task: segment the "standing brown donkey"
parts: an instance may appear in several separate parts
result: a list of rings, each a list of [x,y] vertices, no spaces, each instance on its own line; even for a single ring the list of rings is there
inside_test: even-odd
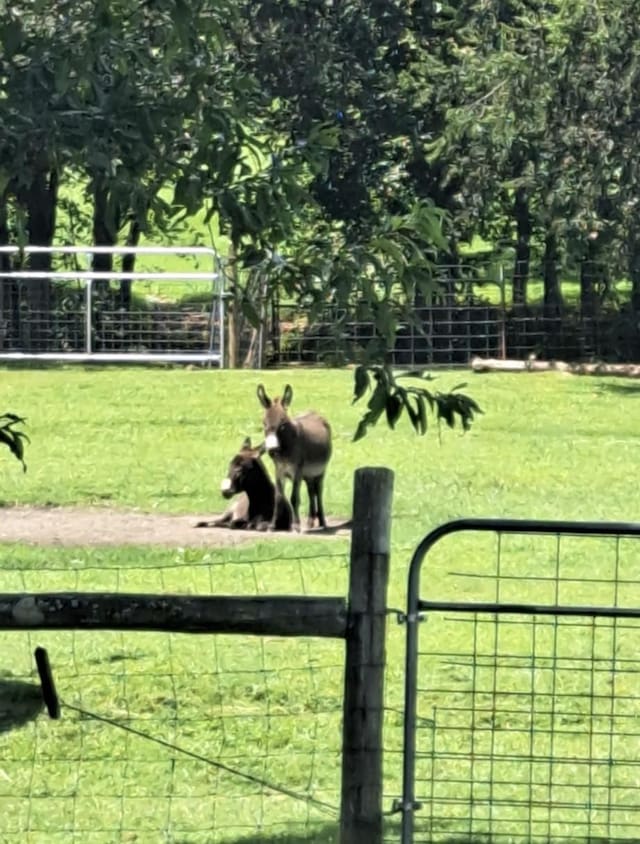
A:
[[[293,511],[293,524],[298,530],[300,525],[299,509],[301,480],[305,481],[309,496],[309,508],[308,527],[314,527],[316,517],[321,527],[326,527],[322,498],[323,479],[332,451],[330,426],[326,419],[314,412],[307,412],[292,418],[287,414],[292,398],[292,387],[286,384],[282,397],[269,399],[262,384],[257,387],[257,396],[264,409],[263,421],[265,436],[264,447],[273,459],[276,472],[276,497],[285,497],[284,483],[287,478],[293,480],[290,500]]]

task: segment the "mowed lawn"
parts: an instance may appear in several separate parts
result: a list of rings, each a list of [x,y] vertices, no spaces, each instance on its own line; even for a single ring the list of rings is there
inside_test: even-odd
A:
[[[2,409],[28,417],[27,474],[3,451],[2,504],[76,504],[177,513],[221,512],[225,503],[217,491],[227,463],[246,435],[259,442],[261,410],[255,394],[259,382],[273,395],[292,384],[294,412],[314,407],[331,419],[335,448],[326,481],[326,511],[333,516],[350,516],[354,470],[362,466],[388,466],[395,474],[389,607],[404,608],[409,559],[421,537],[444,521],[469,516],[578,520],[637,520],[637,442],[640,387],[631,381],[546,374],[478,375],[442,372],[427,386],[444,391],[467,378],[466,390],[485,410],[467,434],[432,424],[426,437],[417,437],[403,419],[393,433],[382,423],[356,444],[351,439],[365,404],[352,405],[353,374],[350,370],[218,371],[175,368],[55,368],[1,371]],[[337,840],[343,647],[339,642],[167,634],[71,633],[0,633],[0,841],[59,842],[328,842]],[[242,594],[346,594],[349,542],[340,538],[301,540],[292,536],[256,540],[235,550],[2,546],[2,592],[83,590]],[[448,539],[424,570],[424,595],[471,600],[495,596],[498,554],[514,577],[501,596],[523,600],[626,603],[611,584],[621,563],[626,580],[640,579],[633,543],[621,551],[607,542],[562,547],[522,538],[498,549],[493,538]],[[488,654],[494,634],[491,625],[472,646],[447,617],[424,626],[423,663],[442,650],[436,636],[446,635],[445,680],[428,688],[424,711],[464,691],[471,654]],[[385,802],[399,796],[405,629],[390,616],[388,642]],[[33,649],[47,646],[63,704],[61,721],[49,721],[34,698]],[[460,759],[440,775],[439,799],[488,800],[460,785],[493,775]],[[533,641],[530,624],[509,632],[508,656],[520,659],[513,681],[516,692],[546,634]],[[528,833],[514,814],[499,831],[523,841],[544,822],[530,809]],[[480,753],[456,725],[449,730],[462,757]],[[544,706],[532,704],[509,722],[539,720],[546,733]],[[562,745],[563,755],[587,755],[584,733]],[[559,559],[575,586],[559,595],[556,574]],[[572,632],[565,656],[587,658],[585,647]],[[447,835],[447,821],[432,817],[428,835]],[[610,630],[593,645],[607,655],[615,631]],[[470,813],[455,805],[450,830],[459,834],[458,821]],[[533,755],[517,728],[517,750]],[[526,786],[543,775],[530,766]],[[585,797],[566,793],[565,804]],[[547,586],[530,578],[548,574]]]

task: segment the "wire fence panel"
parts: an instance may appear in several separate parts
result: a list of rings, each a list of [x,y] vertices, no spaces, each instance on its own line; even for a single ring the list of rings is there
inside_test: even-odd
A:
[[[159,842],[269,842],[287,834],[300,840],[336,841],[339,809],[344,642],[329,639],[168,633],[89,631],[49,632],[0,632],[0,839],[4,842]],[[269,595],[298,589],[300,595],[318,594],[317,564],[332,574],[334,588],[348,583],[348,561],[344,552],[312,557],[237,558],[229,562],[208,562],[205,554],[190,554],[161,566],[82,566],[3,569],[4,589],[25,593],[104,590],[126,593],[144,588],[158,593]],[[61,705],[61,720],[50,720],[44,711],[32,654],[38,645],[47,649]]]
[[[628,284],[603,282],[608,268],[587,263],[582,266],[582,275],[562,282],[564,303],[552,306],[544,301],[543,267],[537,266],[515,268],[508,262],[483,258],[455,265],[435,265],[433,294],[426,298],[419,293],[412,302],[398,296],[399,313],[395,336],[391,339],[381,333],[373,322],[360,319],[357,296],[350,306],[338,308],[333,302],[311,315],[308,307],[282,301],[274,303],[266,346],[266,359],[274,364],[291,362],[337,364],[358,361],[365,354],[396,366],[419,365],[439,366],[466,365],[472,357],[527,359],[531,357],[575,362],[597,360],[626,362],[636,360],[640,352],[640,332],[634,310],[630,305]],[[521,286],[529,277],[528,294],[519,297],[513,284],[519,277]]]
[[[482,520],[466,520],[440,527],[422,542],[412,560],[408,608],[403,795],[396,807],[402,812],[402,842],[545,842],[636,841],[640,839],[640,700],[636,692],[640,669],[640,525]],[[420,587],[420,570],[425,559],[424,586]]]

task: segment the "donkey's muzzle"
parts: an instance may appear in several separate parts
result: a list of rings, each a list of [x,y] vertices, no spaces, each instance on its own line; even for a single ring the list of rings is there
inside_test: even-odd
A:
[[[226,499],[231,498],[235,494],[235,490],[232,481],[228,478],[224,478],[221,484],[220,490],[222,495]]]
[[[270,455],[274,455],[279,451],[280,447],[279,439],[275,433],[271,433],[266,436],[264,444],[265,449]]]

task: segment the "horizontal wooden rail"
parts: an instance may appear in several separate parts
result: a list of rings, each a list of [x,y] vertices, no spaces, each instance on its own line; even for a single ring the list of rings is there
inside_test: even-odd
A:
[[[288,596],[250,597],[155,595],[149,594],[83,593],[0,594],[0,630],[68,629],[83,630],[138,630],[195,633],[212,633],[345,638],[347,630],[347,603],[343,598],[292,597]]]

